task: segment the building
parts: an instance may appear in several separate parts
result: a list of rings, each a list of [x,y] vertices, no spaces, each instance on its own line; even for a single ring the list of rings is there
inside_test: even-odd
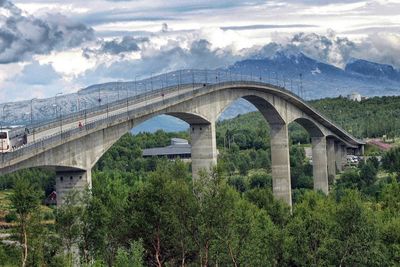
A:
[[[143,157],[166,157],[169,159],[174,159],[178,158],[185,159],[190,159],[191,157],[191,145],[189,144],[187,140],[179,138],[172,138],[171,141],[171,145],[164,147],[153,148],[145,149],[143,151]]]
[[[360,102],[362,99],[361,93],[360,95],[358,92],[352,92],[351,94],[347,95],[347,99],[352,100],[350,101],[355,101]]]

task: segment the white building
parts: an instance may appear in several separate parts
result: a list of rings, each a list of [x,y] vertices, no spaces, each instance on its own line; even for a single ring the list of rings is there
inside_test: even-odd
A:
[[[361,93],[360,95],[358,92],[353,92],[347,96],[348,99],[352,101],[355,101],[360,102],[362,99]]]

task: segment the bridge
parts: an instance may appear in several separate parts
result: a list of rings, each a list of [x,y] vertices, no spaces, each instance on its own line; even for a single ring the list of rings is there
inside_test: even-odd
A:
[[[357,154],[363,154],[363,142],[355,138],[326,118],[310,106],[297,95],[281,86],[274,85],[257,77],[234,76],[217,72],[209,73],[208,77],[216,77],[212,81],[206,76],[203,80],[196,79],[192,70],[192,81],[179,83],[169,86],[165,85],[96,107],[83,110],[67,115],[60,119],[29,126],[28,144],[13,151],[1,155],[0,175],[31,167],[43,167],[55,169],[56,175],[56,184],[58,203],[61,204],[66,193],[72,189],[79,190],[91,185],[91,169],[105,152],[121,137],[137,125],[157,115],[168,114],[189,123],[192,149],[192,174],[194,179],[198,179],[200,170],[208,170],[217,163],[217,154],[215,124],[221,113],[236,100],[242,98],[250,102],[259,110],[270,126],[271,130],[271,158],[274,196],[290,205],[292,204],[291,193],[288,124],[295,121],[304,127],[310,135],[312,143],[313,172],[314,188],[328,194],[328,177],[341,171],[348,149],[352,149]],[[133,90],[137,83],[126,83],[127,90]],[[16,129],[14,135],[21,131]]]

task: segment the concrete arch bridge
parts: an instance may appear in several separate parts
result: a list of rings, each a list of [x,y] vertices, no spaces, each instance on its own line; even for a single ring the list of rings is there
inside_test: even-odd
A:
[[[319,113],[296,95],[282,87],[256,80],[244,80],[243,78],[222,80],[217,78],[214,83],[194,81],[190,83],[174,85],[153,90],[91,109],[77,112],[69,115],[60,120],[43,123],[29,129],[28,144],[11,152],[1,154],[0,174],[10,173],[23,168],[38,167],[54,168],[56,172],[56,185],[60,204],[65,193],[72,189],[80,189],[91,184],[91,169],[100,158],[118,139],[137,125],[157,115],[166,114],[182,119],[189,124],[192,143],[192,169],[194,178],[198,177],[199,170],[208,169],[217,162],[215,123],[221,113],[231,104],[239,98],[243,98],[253,104],[261,113],[269,124],[271,129],[271,156],[274,196],[291,205],[291,192],[288,124],[295,121],[302,125],[310,134],[312,142],[313,170],[314,188],[328,194],[328,175],[332,175],[341,170],[348,149],[353,149],[356,154],[362,154],[364,143],[352,136]]]

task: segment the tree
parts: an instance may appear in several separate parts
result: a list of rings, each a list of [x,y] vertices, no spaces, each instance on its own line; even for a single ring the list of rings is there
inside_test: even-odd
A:
[[[69,266],[74,266],[73,262],[79,258],[78,250],[80,243],[82,239],[83,223],[84,221],[83,216],[86,207],[84,205],[83,199],[85,192],[73,191],[66,195],[63,205],[57,209],[56,216],[56,227],[62,243],[68,253],[66,259]]]
[[[143,257],[144,249],[142,244],[142,240],[138,240],[140,241],[134,241],[130,244],[130,248],[128,249],[122,248],[118,248],[115,262],[115,266],[118,267],[143,267],[144,265]]]
[[[352,190],[346,190],[339,203],[336,205],[335,210],[332,214],[335,225],[330,232],[330,238],[326,245],[325,256],[330,265],[341,266],[381,266],[384,262],[384,254],[382,253],[379,238],[379,234],[375,215],[370,211],[362,200],[359,192]]]
[[[16,213],[18,216],[19,232],[21,244],[21,265],[25,267],[27,263],[29,250],[28,243],[29,234],[28,229],[30,222],[32,222],[33,216],[31,216],[39,211],[40,200],[42,196],[42,192],[33,187],[26,179],[18,179],[15,184],[14,188],[13,193],[10,197],[12,208],[15,209]]]
[[[286,260],[288,265],[303,266],[321,266],[326,265],[325,258],[325,245],[330,237],[330,233],[333,228],[333,221],[330,215],[333,209],[334,203],[323,195],[317,192],[309,191],[302,198],[300,202],[294,208],[293,217],[289,221],[285,231],[286,236],[285,241]]]
[[[93,178],[93,183],[92,196],[88,202],[84,218],[88,221],[84,223],[88,226],[83,226],[83,233],[86,235],[81,238],[87,241],[84,247],[89,250],[93,257],[104,260],[109,266],[113,265],[118,248],[127,243],[130,237],[129,226],[130,222],[128,216],[126,216],[126,211],[128,207],[128,199],[131,189],[123,180],[119,173],[114,174],[106,172],[104,173],[96,173]]]
[[[393,148],[384,154],[382,158],[382,167],[389,172],[393,173],[397,173],[398,176],[400,176],[400,147],[395,147],[397,148]]]
[[[362,185],[359,186],[360,189],[362,186],[370,186],[375,183],[377,174],[378,172],[379,162],[378,165],[375,159],[373,158],[369,159],[368,158],[366,162],[361,164],[360,169],[360,178],[362,182]]]

